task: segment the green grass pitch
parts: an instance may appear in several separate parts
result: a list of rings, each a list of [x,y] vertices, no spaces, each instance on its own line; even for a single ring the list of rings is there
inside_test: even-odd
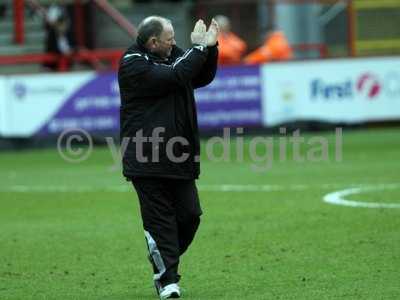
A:
[[[364,202],[400,203],[400,131],[396,129],[343,131],[343,162],[334,161],[334,137],[332,132],[321,134],[329,140],[329,161],[317,162],[295,162],[289,158],[281,162],[276,156],[272,167],[267,172],[254,172],[248,151],[244,153],[244,162],[212,162],[203,155],[201,178],[198,182],[203,211],[202,222],[194,243],[181,261],[183,299],[400,299],[400,208],[367,208],[333,205],[321,201],[326,194],[354,187],[368,186],[372,189],[347,196],[348,200]],[[156,299],[151,280],[151,270],[146,257],[146,249],[136,195],[132,189],[122,178],[119,170],[112,169],[113,161],[107,147],[95,148],[89,159],[78,164],[68,163],[62,160],[55,149],[0,153],[0,299],[92,300]],[[381,185],[391,185],[390,189],[373,189]],[[251,137],[247,137],[245,144],[246,149]]]

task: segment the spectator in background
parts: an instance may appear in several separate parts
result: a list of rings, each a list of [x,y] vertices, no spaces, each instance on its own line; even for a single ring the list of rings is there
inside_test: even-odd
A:
[[[219,26],[220,30],[218,37],[219,51],[218,64],[223,65],[230,65],[239,64],[243,56],[246,51],[247,47],[246,43],[239,37],[231,31],[230,20],[225,16],[221,15],[217,15],[215,18]]]
[[[0,18],[4,18],[6,15],[7,10],[7,6],[4,2],[3,4],[0,4]]]
[[[286,37],[282,31],[272,30],[267,33],[265,42],[262,46],[257,49],[249,54],[244,58],[244,63],[249,64],[260,64],[269,62],[274,61],[285,61],[289,60],[293,58],[293,52],[290,46]]]
[[[58,54],[66,57],[69,65],[68,55],[69,57],[73,51],[73,46],[71,30],[71,24],[70,19],[68,13],[66,9],[63,5],[52,4],[48,9],[45,16],[46,36],[45,47],[45,51],[48,53]],[[44,66],[52,70],[56,70],[58,68],[58,64],[54,62],[50,63],[49,62],[44,64]]]

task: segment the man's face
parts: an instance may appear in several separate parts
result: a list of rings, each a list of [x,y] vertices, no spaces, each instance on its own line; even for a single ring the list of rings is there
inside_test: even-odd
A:
[[[174,30],[171,24],[170,23],[166,23],[165,25],[164,23],[164,29],[160,36],[157,40],[154,48],[153,51],[155,53],[162,58],[166,58],[170,56],[171,55],[172,47],[176,44],[174,36]]]

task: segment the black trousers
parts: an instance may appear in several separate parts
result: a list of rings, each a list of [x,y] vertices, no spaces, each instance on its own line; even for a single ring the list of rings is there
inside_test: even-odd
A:
[[[180,278],[178,271],[179,258],[187,249],[192,242],[199,225],[202,212],[199,201],[197,189],[194,180],[184,180],[161,178],[136,178],[131,179],[139,198],[141,213],[146,240],[149,252],[149,258],[152,264],[154,273],[154,279],[157,284],[165,285],[178,282]]]

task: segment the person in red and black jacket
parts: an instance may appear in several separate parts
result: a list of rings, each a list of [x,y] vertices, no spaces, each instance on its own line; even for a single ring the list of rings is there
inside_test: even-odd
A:
[[[127,50],[121,59],[118,78],[121,100],[120,116],[121,136],[121,147],[123,155],[123,175],[132,182],[138,195],[150,260],[154,271],[154,280],[157,291],[162,299],[180,296],[178,266],[180,256],[185,252],[192,241],[200,222],[201,209],[195,182],[200,173],[199,157],[200,153],[200,146],[194,93],[194,89],[210,84],[216,74],[218,54],[217,44],[218,24],[213,19],[208,29],[202,20],[197,21],[191,35],[192,47],[184,51],[176,46],[173,26],[169,20],[158,16],[147,17],[139,26],[136,43]]]

